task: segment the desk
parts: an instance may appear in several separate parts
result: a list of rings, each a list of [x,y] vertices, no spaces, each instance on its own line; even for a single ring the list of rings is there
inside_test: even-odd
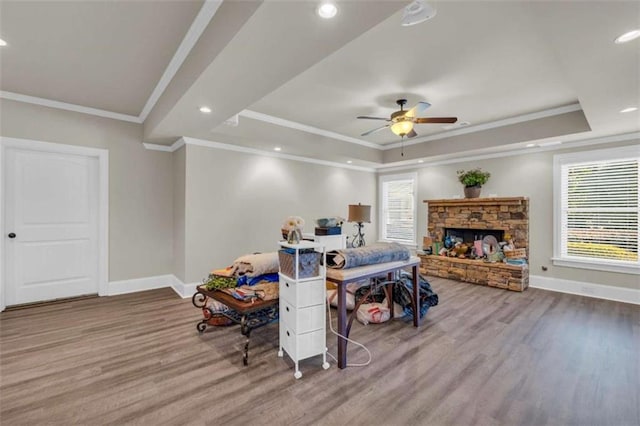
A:
[[[408,261],[398,261],[346,269],[326,269],[326,280],[337,285],[338,305],[338,333],[343,336],[348,337],[346,300],[346,285],[363,279],[375,277],[386,274],[391,280],[391,276],[403,269],[410,267],[412,271],[413,289],[413,326],[418,327],[420,323],[419,292],[419,287],[418,266],[421,260],[416,256],[412,256]],[[347,365],[347,341],[339,336],[337,337],[338,355],[338,367],[344,369]]]
[[[241,334],[246,337],[246,341],[243,356],[243,364],[248,366],[248,351],[251,331],[256,328],[263,326],[278,318],[279,314],[278,305],[279,299],[265,300],[261,300],[257,299],[252,302],[247,302],[241,301],[224,292],[216,290],[208,290],[203,286],[198,286],[195,293],[192,298],[192,302],[195,307],[202,309],[204,319],[199,322],[196,327],[199,333],[203,333],[206,329],[209,321],[216,316],[223,316],[241,326]],[[224,304],[230,308],[230,311],[220,312],[214,312],[206,307],[208,297]]]

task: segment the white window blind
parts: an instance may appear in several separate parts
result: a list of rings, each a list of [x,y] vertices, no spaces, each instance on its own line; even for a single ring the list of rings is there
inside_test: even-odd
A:
[[[415,244],[416,224],[415,216],[416,214],[416,179],[415,175],[403,175],[401,176],[383,176],[380,181],[381,187],[381,205],[382,209],[381,214],[381,235],[383,240],[394,241],[407,244]]]
[[[615,150],[609,151],[605,150],[594,156],[592,152],[584,154],[588,161],[580,161],[579,154],[573,154],[573,161],[560,161],[559,167],[560,179],[560,197],[559,252],[555,255],[561,259],[574,259],[595,263],[608,263],[638,267],[640,263],[638,255],[639,229],[639,158],[637,154],[628,158],[617,155]]]

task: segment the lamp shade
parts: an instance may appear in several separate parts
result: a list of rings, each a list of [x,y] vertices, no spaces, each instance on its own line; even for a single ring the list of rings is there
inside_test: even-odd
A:
[[[370,223],[371,209],[371,205],[363,205],[360,204],[356,205],[349,205],[348,222],[365,222]]]

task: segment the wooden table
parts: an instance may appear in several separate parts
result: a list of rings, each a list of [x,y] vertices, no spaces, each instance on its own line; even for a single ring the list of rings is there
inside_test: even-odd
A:
[[[243,364],[248,366],[248,353],[251,331],[256,328],[263,326],[277,319],[279,315],[279,299],[268,300],[254,299],[251,301],[242,301],[237,299],[225,292],[217,290],[208,290],[203,286],[198,286],[195,293],[192,298],[192,302],[195,307],[202,309],[203,314],[203,318],[196,326],[199,333],[203,333],[207,328],[210,320],[221,316],[226,318],[241,326],[241,334],[246,337],[246,341],[243,354]],[[225,304],[230,310],[223,312],[215,312],[206,306],[209,298]]]
[[[393,275],[406,268],[411,268],[413,284],[412,302],[413,318],[413,326],[418,327],[420,323],[419,292],[419,286],[418,267],[420,263],[420,259],[416,256],[412,256],[409,260],[370,265],[355,268],[345,269],[335,269],[327,268],[326,273],[326,281],[336,284],[337,288],[338,332],[341,336],[348,337],[350,330],[350,325],[351,321],[347,322],[346,295],[346,290],[347,284],[369,278],[381,276],[386,274],[389,280],[392,281]],[[347,368],[347,340],[339,336],[337,337],[338,357],[338,367],[342,369]]]

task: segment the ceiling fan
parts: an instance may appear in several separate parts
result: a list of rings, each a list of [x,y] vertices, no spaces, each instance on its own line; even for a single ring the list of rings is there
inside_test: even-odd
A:
[[[393,133],[401,137],[414,138],[417,134],[414,129],[414,124],[437,123],[455,123],[458,117],[416,117],[432,105],[427,102],[418,102],[418,104],[409,110],[404,110],[404,106],[408,101],[405,99],[399,99],[395,102],[400,106],[400,110],[396,111],[388,118],[365,116],[358,116],[357,119],[364,119],[383,120],[389,122],[386,125],[373,129],[362,134],[361,136],[366,136],[386,128],[390,128]]]

